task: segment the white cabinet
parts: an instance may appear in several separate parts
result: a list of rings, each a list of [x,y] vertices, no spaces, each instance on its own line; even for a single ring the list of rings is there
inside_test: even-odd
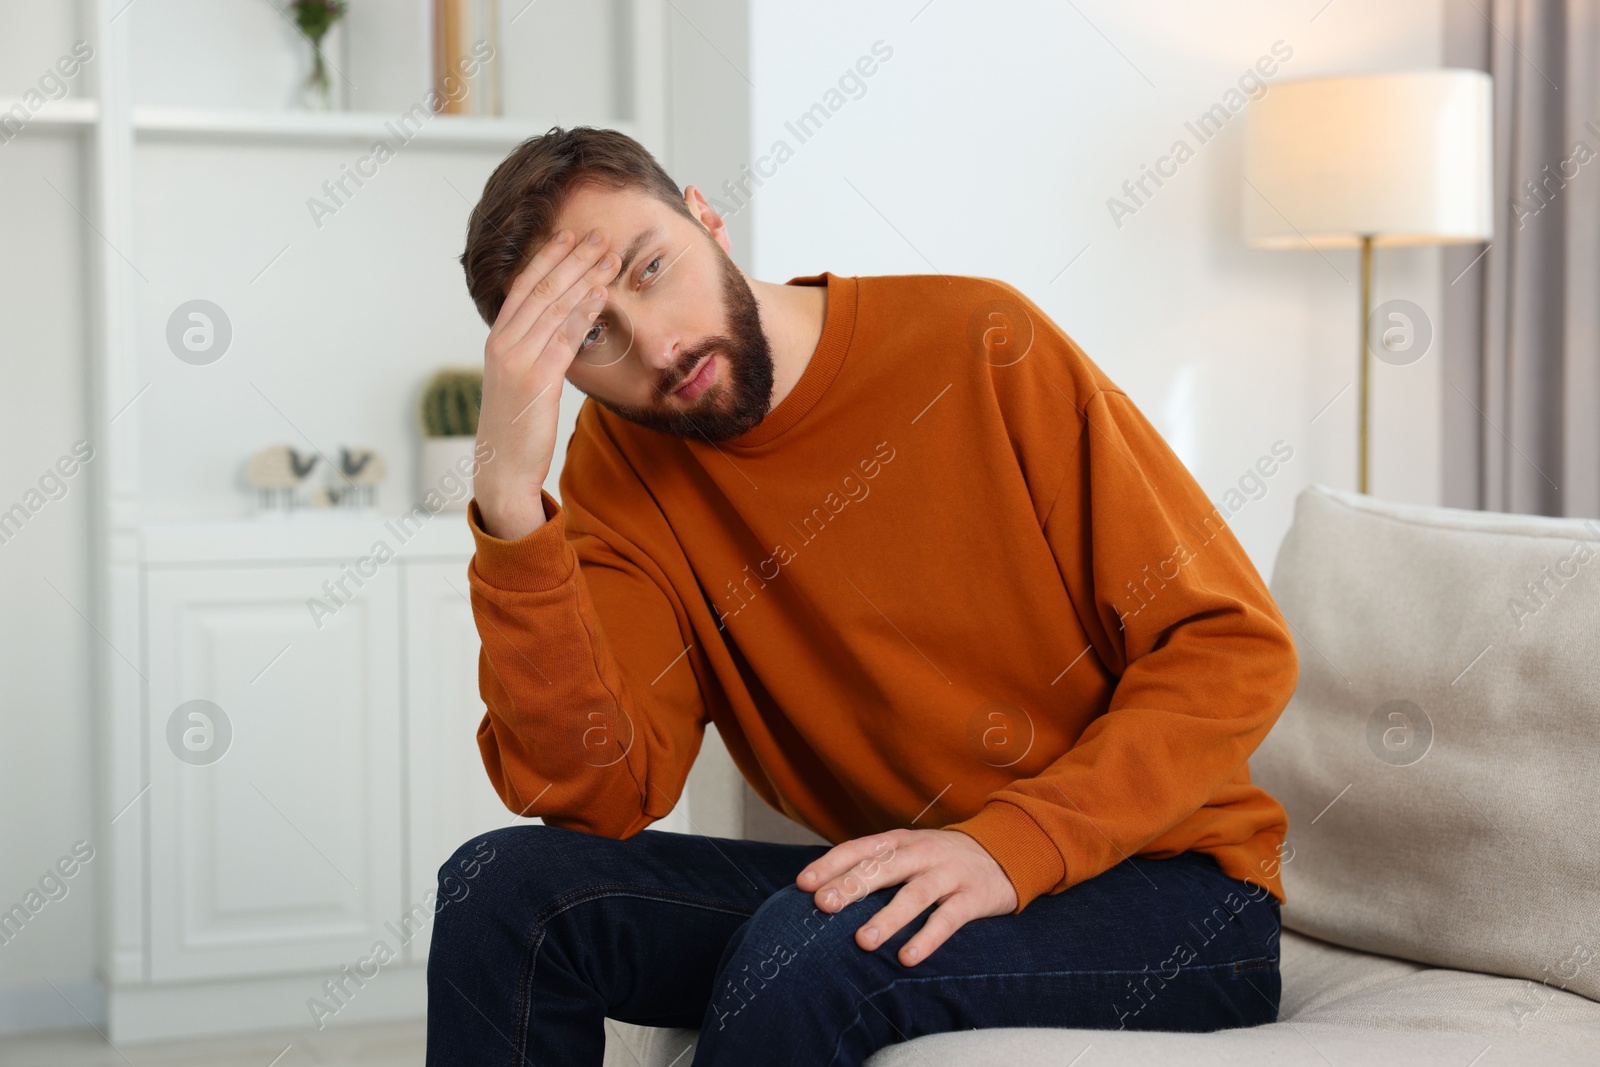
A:
[[[478,640],[465,577],[473,543],[463,515],[414,513],[410,524],[370,514],[141,527],[137,556],[144,699],[137,731],[112,725],[111,736],[141,739],[110,750],[117,778],[146,783],[121,820],[112,860],[110,909],[119,951],[107,988],[112,1040],[301,1026],[312,1022],[310,998],[338,1005],[341,1020],[420,1015],[425,1003],[423,976],[437,869],[473,835],[517,821],[494,794],[474,740],[485,710],[477,691]],[[326,997],[324,982],[361,967],[383,942],[395,960],[340,1005]]]
[[[315,626],[305,601],[333,571],[333,567],[242,564],[154,570],[148,575],[150,810],[150,976],[157,981],[330,968],[364,955],[401,905],[400,595],[398,575],[381,572],[335,614]],[[216,706],[195,710],[195,699]]]

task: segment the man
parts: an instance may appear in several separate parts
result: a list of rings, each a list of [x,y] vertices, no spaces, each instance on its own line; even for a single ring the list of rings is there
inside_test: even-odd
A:
[[[469,579],[482,646],[480,751],[505,805],[545,824],[499,830],[465,846],[440,874],[469,888],[438,915],[430,958],[429,1063],[600,1064],[604,1018],[701,1029],[693,1064],[859,1064],[876,1049],[923,1034],[1003,1025],[1208,1030],[1275,1020],[1283,808],[1249,781],[1246,762],[1288,701],[1298,676],[1292,637],[1257,572],[1201,489],[1127,396],[1025,295],[994,279],[944,276],[749,278],[729,260],[726,224],[692,185],[682,193],[641,145],[611,130],[557,128],[520,146],[492,175],[472,216],[462,265],[488,334]],[[676,805],[709,722],[757,794],[834,847],[737,841],[645,829]],[[541,489],[554,455],[562,380],[587,393],[560,475],[561,503]]]

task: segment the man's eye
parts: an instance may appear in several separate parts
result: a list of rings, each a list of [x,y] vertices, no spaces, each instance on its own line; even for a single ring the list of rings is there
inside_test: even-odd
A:
[[[603,343],[605,336],[605,329],[606,323],[602,320],[594,323],[586,334],[579,347],[580,352],[595,344]]]
[[[661,257],[657,256],[646,265],[645,271],[641,272],[641,279],[647,278],[653,273],[659,273],[659,265],[661,261]]]

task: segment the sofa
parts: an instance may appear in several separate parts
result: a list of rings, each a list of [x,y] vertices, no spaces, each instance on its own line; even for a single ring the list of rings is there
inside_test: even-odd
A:
[[[1600,1064],[1600,520],[1561,519],[1398,504],[1314,484],[1300,493],[1269,584],[1295,635],[1300,667],[1296,692],[1272,732],[1250,760],[1252,777],[1284,804],[1291,822],[1280,868],[1288,900],[1280,948],[1283,989],[1278,1023],[1202,1034],[1056,1029],[997,1029],[922,1036],[877,1052],[867,1067],[949,1067],[1267,1063],[1306,1067],[1375,1063],[1473,1067]],[[695,1031],[645,1028],[608,1020],[606,1067],[688,1067]]]

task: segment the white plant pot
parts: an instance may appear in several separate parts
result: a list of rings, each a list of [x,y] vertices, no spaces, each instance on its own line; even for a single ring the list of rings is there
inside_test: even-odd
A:
[[[444,500],[443,511],[465,512],[472,495],[472,473],[475,469],[475,436],[448,436],[444,437],[424,437],[418,469],[418,502],[431,507],[430,501]]]

